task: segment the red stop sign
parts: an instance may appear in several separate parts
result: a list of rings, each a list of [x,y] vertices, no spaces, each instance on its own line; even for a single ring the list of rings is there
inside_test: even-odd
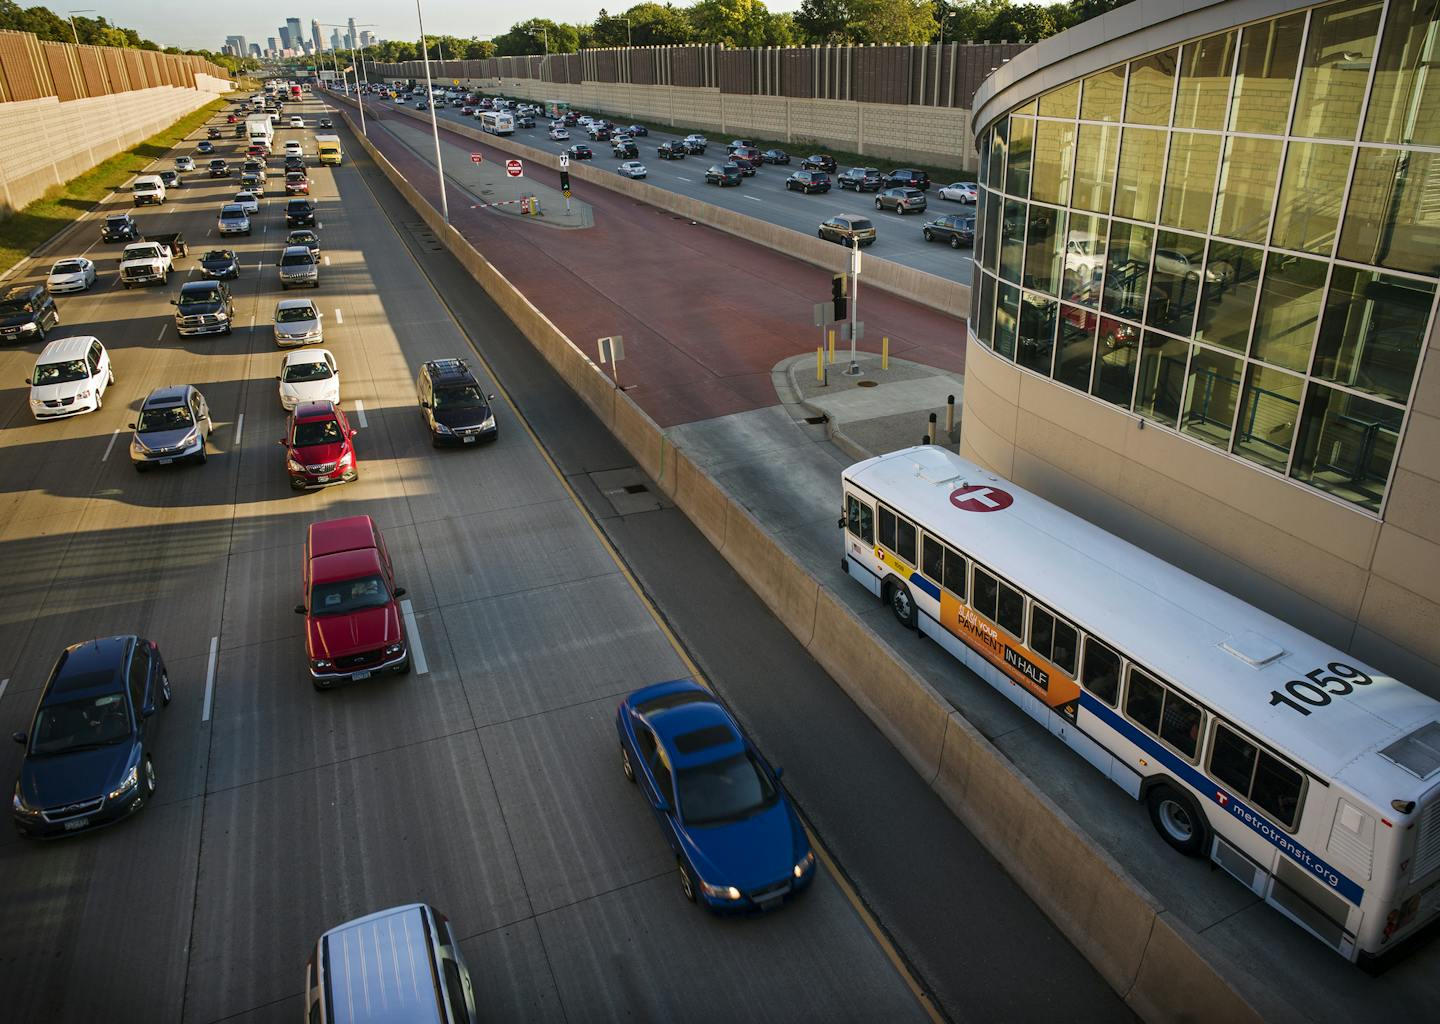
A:
[[[523,176],[523,169],[522,162],[517,159],[506,160],[506,172],[509,177],[519,177]]]

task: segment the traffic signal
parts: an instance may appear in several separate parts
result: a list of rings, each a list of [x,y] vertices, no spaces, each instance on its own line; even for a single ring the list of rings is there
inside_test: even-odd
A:
[[[846,320],[848,315],[847,304],[847,274],[837,274],[832,277],[832,293],[834,318],[837,322]]]

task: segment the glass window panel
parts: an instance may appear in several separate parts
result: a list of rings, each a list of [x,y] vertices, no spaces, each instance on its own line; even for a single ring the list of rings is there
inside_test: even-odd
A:
[[[1000,227],[1000,220],[1004,205],[1004,200],[997,192],[988,191],[982,242],[984,253],[982,265],[994,271],[998,270],[998,255],[1001,236]]]
[[[954,551],[947,548],[945,552],[944,567],[944,586],[958,597],[964,599],[966,591],[966,559]]]
[[[1001,226],[1001,242],[999,258],[999,271],[1002,278],[1016,283],[1020,282],[1023,265],[1026,221],[1026,205],[1023,201],[1006,199],[1004,203],[1004,214]]]
[[[1247,366],[1247,375],[1233,449],[1234,453],[1258,464],[1280,472],[1285,470],[1293,442],[1304,386],[1303,378],[1279,370],[1252,363]]]
[[[977,265],[982,267],[986,265],[984,257],[985,244],[988,239],[985,234],[986,216],[989,193],[984,187],[978,187],[977,192],[977,198],[975,214],[975,224],[976,236],[972,250],[972,257]]]
[[[1280,135],[1285,134],[1306,16],[1304,11],[1250,26],[1242,30],[1233,95],[1230,108],[1229,129],[1233,131]]]
[[[1166,230],[1157,232],[1152,264],[1150,294],[1146,314],[1146,324],[1186,337],[1192,333],[1196,307],[1199,302],[1203,279],[1204,238]]]
[[[1120,128],[1109,125],[1080,125],[1079,130],[1079,143],[1077,149],[1074,189],[1071,205],[1078,208],[1102,213],[1109,212],[1114,185],[1116,148],[1120,137]]]
[[[1185,343],[1147,330],[1144,336],[1134,410],[1144,417],[1174,428],[1177,424],[1185,383],[1186,361],[1189,346]]]
[[[1273,252],[1268,260],[1260,295],[1260,303],[1251,355],[1281,367],[1303,372],[1309,364],[1312,345],[1318,323],[1327,268],[1323,262]]]
[[[1241,245],[1211,241],[1195,335],[1196,339],[1244,354],[1249,348],[1251,323],[1260,279],[1263,257],[1263,250]]]
[[[999,589],[996,623],[1019,639],[1024,636],[1024,598],[1021,593],[1007,584],[1000,582]]]
[[[1050,117],[1075,118],[1079,96],[1079,82],[1071,82],[1039,97],[1039,115]]]
[[[1136,355],[1141,334],[1138,328],[1107,317],[1100,317],[1097,348],[1098,358],[1090,391],[1094,396],[1123,408],[1129,409],[1134,382]]]
[[[1402,410],[1336,390],[1319,382],[1311,382],[1306,397],[1290,476],[1375,512],[1379,510],[1397,444],[1403,414]]]
[[[996,607],[998,599],[998,581],[987,572],[976,566],[974,573],[974,592],[972,602],[972,606],[976,612],[984,616],[992,622],[996,620]]]
[[[981,133],[977,141],[978,162],[977,173],[977,184],[983,187],[989,182],[988,168],[990,156],[990,148],[991,130],[987,130]]]
[[[1053,295],[1058,293],[1061,283],[1064,256],[1063,252],[1065,212],[1035,204],[1029,207],[1029,218],[1022,284]]]
[[[1151,246],[1154,232],[1149,228],[1115,221],[1112,226],[1107,252],[1103,302],[1103,311],[1138,320],[1142,317],[1147,293]]]
[[[1037,102],[1033,100],[1016,109],[1014,112],[1019,114],[1032,116],[1036,114],[1037,110]]]
[[[1070,185],[1074,153],[1075,125],[1071,123],[1039,121],[1037,127],[1031,197],[1036,200],[1059,205],[1067,205],[1070,197]]]
[[[1363,137],[1366,141],[1428,145],[1440,145],[1440,76],[1435,72],[1440,66],[1440,0],[1392,0],[1388,13],[1370,97]]]
[[[1125,104],[1125,122],[1132,123],[1169,125],[1178,50],[1172,49],[1133,61],[1129,64],[1129,81]]]
[[[1005,169],[1008,157],[1008,142],[1010,122],[1008,118],[999,118],[991,132],[991,146],[989,152],[989,168],[987,178],[990,187],[996,191],[1003,191]]]
[[[1094,351],[1098,316],[1093,311],[1074,306],[1062,305],[1059,325],[1057,353],[1053,371],[1054,379],[1081,392],[1088,392]]]
[[[1076,660],[1078,653],[1078,634],[1075,628],[1063,620],[1057,620],[1055,624],[1055,634],[1051,657],[1052,664],[1073,677],[1076,670]]]
[[[1180,72],[1174,121],[1175,127],[1220,130],[1224,127],[1226,105],[1229,95],[1231,74],[1239,33],[1232,30],[1186,44],[1183,48],[1180,60]]]
[[[1125,712],[1128,717],[1152,733],[1158,733],[1165,693],[1164,687],[1145,673],[1133,667],[1130,671],[1125,704]]]
[[[1384,274],[1337,265],[1332,271],[1311,375],[1400,402],[1408,401],[1418,360],[1424,345],[1435,286]]]
[[[995,351],[1009,360],[1014,358],[1015,344],[1019,302],[1019,289],[1011,285],[1001,283],[998,287],[998,292],[995,318]]]
[[[1086,636],[1084,640],[1084,658],[1082,682],[1089,691],[1110,705],[1114,705],[1118,696],[1121,662],[1119,656],[1107,646],[1092,637]]]
[[[879,543],[884,547],[892,551],[895,547],[895,534],[897,517],[894,512],[882,505],[879,508]]]
[[[938,584],[943,580],[944,549],[940,542],[927,534],[922,539],[922,563],[921,568],[924,575]]]
[[[1218,235],[1264,244],[1269,236],[1276,184],[1283,146],[1280,140],[1232,136],[1227,139],[1221,170],[1213,232]]]
[[[1392,149],[1360,149],[1338,250],[1341,258],[1433,276],[1440,274],[1440,202],[1436,198],[1436,182],[1440,180],[1440,154]]]
[[[1192,345],[1181,425],[1183,433],[1223,449],[1228,449],[1233,421],[1242,381],[1243,361],[1239,358]]]
[[[1344,0],[1312,11],[1292,129],[1292,135],[1321,138],[1354,139],[1374,53],[1382,5],[1381,0]]]
[[[1029,648],[1044,659],[1050,660],[1054,639],[1055,618],[1049,611],[1032,603],[1030,631],[1028,643]]]
[[[1163,165],[1167,136],[1166,132],[1152,129],[1125,128],[1123,134],[1114,204],[1114,216],[1153,222],[1157,217],[1161,182],[1159,170]]]
[[[1125,67],[1121,65],[1093,75],[1083,80],[1080,118],[1084,120],[1119,121],[1125,78]]]
[[[1214,200],[1215,180],[1222,136],[1173,131],[1171,137],[1171,147],[1165,175],[1165,188],[1160,220],[1167,225],[1197,232],[1208,232]]]
[[[1283,827],[1294,827],[1299,814],[1303,779],[1300,773],[1262,750],[1260,754],[1250,797],[1256,806],[1270,814]]]
[[[1352,147],[1291,141],[1286,155],[1272,242],[1275,246],[1328,255],[1333,245],[1352,154]]]
[[[1020,306],[1019,341],[1016,360],[1019,364],[1049,377],[1051,371],[1057,315],[1057,302],[1029,291],[1023,293]]]
[[[1085,304],[1093,308],[1098,305],[1100,284],[1103,268],[1109,222],[1104,218],[1082,213],[1072,213],[1068,219],[1068,230],[1066,234],[1062,296],[1067,299]]]
[[[1032,144],[1035,128],[1035,121],[1023,118],[1012,118],[1010,124],[1008,167],[1005,192],[1022,198],[1028,195],[1031,175]]]
[[[1257,755],[1256,747],[1225,725],[1217,725],[1210,760],[1210,771],[1213,777],[1236,792],[1242,798],[1248,797]]]
[[[895,553],[910,565],[915,565],[917,561],[917,538],[915,526],[904,518],[897,517]]]
[[[1201,711],[1197,706],[1168,688],[1165,695],[1163,715],[1159,733],[1161,738],[1184,756],[1193,760],[1198,752]]]
[[[981,273],[980,280],[979,336],[983,343],[993,347],[993,317],[995,305],[995,279],[988,274]]]

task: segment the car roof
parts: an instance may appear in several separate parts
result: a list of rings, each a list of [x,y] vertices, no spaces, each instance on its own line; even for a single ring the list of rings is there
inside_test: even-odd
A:
[[[154,388],[142,403],[142,409],[152,409],[165,408],[185,404],[190,389],[188,385],[172,385]]]
[[[59,657],[40,702],[41,706],[64,702],[88,694],[100,694],[124,691],[124,678],[120,671],[125,663],[132,645],[138,638],[133,635],[121,635],[95,639],[68,646]]]
[[[195,292],[213,292],[220,291],[223,287],[221,282],[210,280],[204,280],[200,281],[193,281],[182,283],[181,290],[182,295],[185,291]]]
[[[298,255],[304,255],[308,257],[311,255],[309,247],[305,245],[287,245],[282,254],[282,258],[293,254]]]
[[[678,770],[707,763],[743,752],[745,745],[736,725],[722,706],[711,700],[693,700],[646,714],[645,719],[654,730],[658,740],[665,747],[673,768]]]
[[[429,979],[436,968],[430,945],[436,938],[423,904],[413,904],[384,910],[333,928],[320,938],[321,962],[326,973],[333,1024],[378,1024],[382,1022],[413,1022],[417,1024],[441,1024],[446,1018],[429,982],[416,985],[413,978]]]
[[[360,514],[336,519],[312,522],[308,531],[309,550],[312,557],[335,554],[340,552],[371,548],[374,544],[374,536],[378,531],[369,515]]]
[[[320,348],[305,348],[290,350],[284,357],[285,364],[320,362],[324,362],[328,359],[334,359],[333,354],[326,349]]]
[[[38,283],[13,286],[4,293],[4,300],[9,301],[24,299],[28,299],[35,294],[43,290],[43,286]]]
[[[73,336],[48,342],[37,359],[37,363],[44,362],[81,359],[85,358],[91,344],[98,340],[92,336]]]
[[[223,249],[213,249],[205,252],[201,259],[220,258],[235,259],[235,253],[233,250]]]
[[[306,308],[314,309],[314,303],[312,299],[287,297],[278,300],[276,308],[277,312],[283,309]],[[303,248],[298,246],[286,248]]]
[[[338,410],[334,404],[327,400],[315,400],[301,403],[296,407],[294,414],[296,421],[315,421],[338,417]]]

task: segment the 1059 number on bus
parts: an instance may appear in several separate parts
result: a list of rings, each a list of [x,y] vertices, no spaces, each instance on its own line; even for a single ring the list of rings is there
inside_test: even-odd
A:
[[[1311,715],[1311,708],[1323,707],[1331,703],[1334,696],[1343,696],[1350,693],[1358,686],[1370,685],[1374,679],[1362,671],[1344,663],[1332,662],[1324,669],[1318,668],[1307,673],[1305,679],[1292,680],[1286,683],[1283,692],[1272,690],[1269,702],[1271,706],[1284,705],[1305,716]]]

